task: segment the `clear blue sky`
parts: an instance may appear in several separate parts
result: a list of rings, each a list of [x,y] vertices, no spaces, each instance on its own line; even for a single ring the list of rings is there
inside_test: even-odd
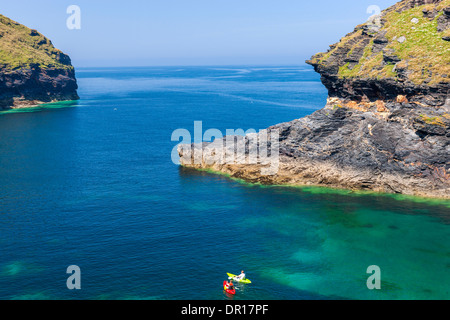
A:
[[[383,10],[398,1],[394,0],[311,0],[307,1],[293,0],[130,0],[124,1],[90,0],[1,0],[0,13],[39,31],[52,40],[55,46],[71,56],[73,63],[76,67],[93,66],[136,66],[171,65],[299,65],[316,52],[328,50],[328,45],[336,42],[343,36],[352,31],[355,26],[366,21],[370,15],[366,12],[369,5],[377,5]],[[67,7],[73,3],[81,8],[81,30],[70,30],[66,27]]]

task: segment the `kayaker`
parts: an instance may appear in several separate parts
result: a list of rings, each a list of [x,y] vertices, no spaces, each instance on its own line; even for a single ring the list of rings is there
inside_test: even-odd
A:
[[[234,288],[234,286],[231,280],[229,281],[231,282],[227,283],[227,289],[229,290],[233,290]]]
[[[245,274],[243,270],[242,270],[240,275],[236,276],[235,279],[236,280],[241,281],[239,280],[244,280],[245,278]]]

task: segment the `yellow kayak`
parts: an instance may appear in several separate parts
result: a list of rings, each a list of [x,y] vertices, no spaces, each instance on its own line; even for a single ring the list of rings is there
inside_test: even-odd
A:
[[[236,275],[234,275],[230,273],[227,273],[228,276],[233,280],[237,281],[241,283],[245,283],[248,284],[252,282],[248,279],[238,280],[234,279],[238,276]]]

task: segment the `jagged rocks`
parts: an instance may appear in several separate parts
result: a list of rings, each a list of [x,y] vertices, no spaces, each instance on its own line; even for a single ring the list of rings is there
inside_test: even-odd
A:
[[[445,7],[443,11],[444,13],[437,19],[438,27],[437,25],[437,30],[440,32],[442,32],[450,28],[450,7],[446,8]]]

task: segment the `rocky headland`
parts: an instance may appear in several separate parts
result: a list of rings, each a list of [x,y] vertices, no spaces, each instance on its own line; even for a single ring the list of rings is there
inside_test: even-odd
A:
[[[316,54],[307,62],[318,72],[329,93],[328,101],[324,108],[306,117],[270,127],[267,132],[275,131],[279,133],[279,168],[275,174],[261,175],[263,163],[233,164],[219,161],[209,152],[203,152],[201,161],[194,161],[196,151],[204,151],[212,146],[208,143],[179,146],[180,163],[184,166],[221,172],[253,183],[296,185],[315,185],[450,199],[450,0],[403,0],[374,17],[368,22],[358,26],[325,53]],[[251,138],[245,137],[247,143]]]
[[[77,85],[74,68],[71,64],[70,57],[54,47],[51,41],[35,30],[26,27],[0,14],[0,110],[5,109],[35,106],[44,103],[79,99],[77,92]]]

